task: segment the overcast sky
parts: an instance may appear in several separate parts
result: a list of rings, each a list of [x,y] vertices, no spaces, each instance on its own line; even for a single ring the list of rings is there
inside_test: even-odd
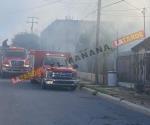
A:
[[[0,7],[0,40],[2,40],[6,38],[12,38],[16,33],[21,32],[30,31],[30,24],[25,23],[30,20],[27,18],[33,16],[40,18],[38,20],[39,23],[35,26],[35,32],[39,34],[43,29],[53,21],[56,19],[63,19],[66,17],[70,17],[74,19],[91,20],[95,20],[96,18],[96,10],[95,12],[97,5],[97,0],[7,0],[3,1],[1,0]],[[141,24],[143,20],[141,12],[135,9],[132,5],[133,5],[138,8],[141,8],[146,7],[146,14],[147,26],[149,26],[150,28],[149,22],[150,24],[150,8],[149,0],[127,0],[131,5],[128,5],[127,3],[122,2],[117,4],[110,7],[104,8],[102,10],[102,18],[100,18],[104,21],[112,21],[117,23],[120,21],[126,22],[131,21],[139,21],[139,24]],[[109,5],[107,4],[113,3],[120,0],[102,0],[102,6]]]

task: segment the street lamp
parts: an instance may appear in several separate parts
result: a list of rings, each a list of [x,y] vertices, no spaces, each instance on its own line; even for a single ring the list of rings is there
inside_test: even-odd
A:
[[[146,30],[145,23],[146,19],[145,21],[145,14],[146,8],[144,8],[143,7],[142,12],[140,8],[138,8],[125,0],[124,1],[125,3],[131,6],[137,10],[141,13],[142,13],[143,17],[143,22],[144,34],[146,34]]]

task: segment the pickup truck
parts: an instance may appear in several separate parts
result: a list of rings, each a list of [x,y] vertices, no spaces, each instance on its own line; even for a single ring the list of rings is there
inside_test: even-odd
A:
[[[78,82],[77,77],[77,70],[76,72],[77,65],[73,65],[69,64],[68,58],[70,54],[66,53],[58,52],[40,51],[30,51],[30,59],[32,63],[31,62],[34,72],[34,76],[31,80],[31,82],[39,82],[41,86],[42,89],[46,89],[48,87],[68,87],[73,90],[75,90],[77,86]]]

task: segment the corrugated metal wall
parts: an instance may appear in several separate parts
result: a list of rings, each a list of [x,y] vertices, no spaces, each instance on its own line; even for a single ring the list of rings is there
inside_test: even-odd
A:
[[[119,56],[118,59],[118,66],[117,64],[118,70],[118,78],[120,82],[128,82],[139,83],[137,82],[145,83],[150,82],[150,54],[148,53],[144,53],[146,54],[138,54],[123,56]]]

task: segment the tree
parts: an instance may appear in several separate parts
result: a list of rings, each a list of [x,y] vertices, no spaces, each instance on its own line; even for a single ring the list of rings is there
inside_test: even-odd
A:
[[[80,35],[78,42],[76,45],[76,53],[79,55],[81,55],[81,53],[86,53],[86,51],[90,49],[91,45],[90,46],[91,39],[91,35],[87,33],[84,33]],[[92,72],[90,71],[91,69],[91,62],[93,62],[91,59],[90,61],[87,57],[86,61],[84,60],[80,62],[77,63],[80,65],[80,71],[87,72]]]
[[[16,35],[15,36],[12,40],[12,43],[14,46],[21,47],[28,49],[39,49],[40,47],[40,42],[39,44],[40,40],[39,36],[35,35],[37,34],[25,33],[20,33]]]
[[[79,38],[79,41],[76,46],[76,51],[77,53],[90,47],[90,38],[88,34],[81,34]]]
[[[101,46],[103,50],[104,52],[104,50],[108,50],[111,46],[112,37],[111,33],[110,33],[105,29],[107,28],[102,27],[101,31],[100,38],[99,46],[95,46],[97,45],[95,43],[96,37],[95,39],[96,34],[95,32],[95,28],[92,27],[92,28],[87,31],[86,32],[81,34],[79,38],[78,43],[76,45],[76,53],[78,54],[82,52],[84,52],[84,53],[89,50],[92,49],[96,49],[96,47],[98,47],[99,48]],[[93,73],[97,67],[95,67],[95,58],[96,58],[95,56],[91,56],[91,58],[89,55],[89,57],[82,61],[79,65],[81,67],[80,70],[84,72],[91,72]],[[109,55],[108,51],[107,53],[103,52],[104,53],[98,54],[99,62],[99,71],[100,73],[106,71],[107,67],[106,60]]]

